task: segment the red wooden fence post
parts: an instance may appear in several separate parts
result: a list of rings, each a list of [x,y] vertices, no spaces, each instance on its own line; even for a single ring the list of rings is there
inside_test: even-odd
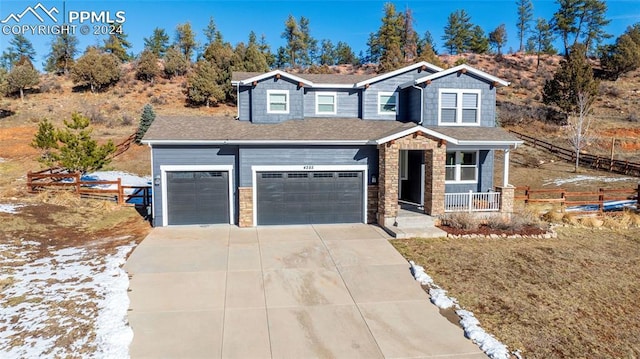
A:
[[[124,201],[124,192],[121,181],[121,177],[117,179],[118,193],[118,203],[119,205],[123,205]]]
[[[73,176],[73,178],[75,182],[75,190],[76,194],[80,195],[80,178],[81,180],[80,172],[75,172]]]

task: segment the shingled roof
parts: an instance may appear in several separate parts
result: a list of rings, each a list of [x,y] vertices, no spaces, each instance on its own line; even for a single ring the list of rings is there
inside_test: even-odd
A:
[[[378,75],[375,74],[365,75],[345,74],[291,74],[291,75],[319,84],[338,84],[342,85],[353,84],[370,79]],[[232,82],[241,82],[265,74],[260,72],[232,72]]]
[[[491,127],[480,128],[460,127],[422,127],[415,123],[404,123],[396,121],[370,120],[363,120],[355,118],[307,118],[303,120],[290,120],[273,124],[257,124],[246,121],[240,121],[225,117],[198,117],[158,116],[142,140],[146,143],[216,143],[222,144],[261,143],[305,143],[328,144],[336,143],[369,144],[383,143],[408,133],[421,131],[433,136],[461,145],[482,142],[518,144],[519,140],[501,128]]]

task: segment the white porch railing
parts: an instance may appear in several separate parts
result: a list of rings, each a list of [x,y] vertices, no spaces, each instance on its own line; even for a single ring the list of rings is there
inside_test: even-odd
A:
[[[472,190],[467,193],[445,193],[445,212],[481,212],[500,211],[500,192],[484,192],[474,193]]]

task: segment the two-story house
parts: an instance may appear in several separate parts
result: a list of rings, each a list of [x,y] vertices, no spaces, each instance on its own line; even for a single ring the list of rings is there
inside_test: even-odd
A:
[[[465,64],[444,70],[425,61],[380,75],[292,74],[277,70],[265,73],[233,73],[232,83],[237,93],[237,118],[191,117],[157,117],[142,141],[150,146],[152,155],[152,175],[154,179],[153,218],[155,226],[226,223],[248,226],[281,224],[352,223],[377,223],[384,226],[394,221],[401,203],[413,205],[432,216],[458,210],[490,210],[511,212],[514,189],[508,185],[509,152],[522,142],[496,126],[496,88],[509,83]],[[494,193],[494,151],[504,151],[502,182]]]

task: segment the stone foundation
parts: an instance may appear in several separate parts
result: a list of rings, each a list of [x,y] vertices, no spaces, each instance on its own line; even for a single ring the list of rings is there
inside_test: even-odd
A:
[[[376,223],[377,219],[376,217],[378,209],[378,199],[379,193],[378,185],[369,185],[367,192],[368,196],[367,201],[367,223],[371,224]]]

